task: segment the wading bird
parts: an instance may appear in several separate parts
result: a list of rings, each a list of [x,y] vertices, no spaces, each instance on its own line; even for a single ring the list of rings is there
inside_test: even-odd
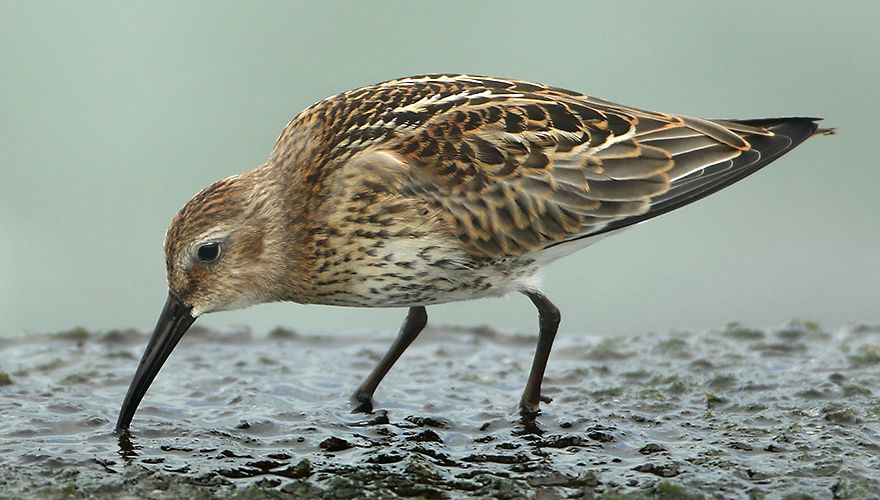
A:
[[[537,286],[536,275],[544,265],[618,231],[693,202],[750,175],[817,133],[817,118],[710,120],[648,111],[619,105],[575,92],[524,81],[464,75],[424,75],[380,83],[332,96],[304,110],[285,127],[265,165],[214,183],[196,195],[175,215],[164,240],[169,296],[121,408],[116,431],[127,429],[148,387],[188,327],[202,314],[276,301],[361,307],[409,307],[409,313],[390,349],[353,395],[354,411],[372,411],[372,396],[383,377],[425,326],[427,305],[521,292],[535,304],[539,317],[538,347],[519,406],[525,415],[536,414],[541,398],[541,383],[561,313]]]

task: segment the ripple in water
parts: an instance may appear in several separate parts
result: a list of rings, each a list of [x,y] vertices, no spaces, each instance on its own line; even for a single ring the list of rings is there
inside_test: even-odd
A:
[[[173,496],[284,495],[351,497],[365,495],[443,497],[560,497],[625,492],[669,498],[795,494],[873,498],[880,495],[880,328],[861,325],[830,333],[808,324],[795,323],[773,331],[730,325],[720,331],[612,338],[560,334],[544,382],[545,394],[555,399],[533,423],[520,422],[515,406],[527,374],[535,337],[501,334],[488,329],[435,328],[426,330],[382,383],[372,415],[350,415],[347,398],[390,343],[390,336],[303,336],[282,328],[258,339],[244,332],[218,333],[196,328],[185,337],[154,382],[133,421],[131,435],[115,436],[111,428],[147,337],[134,331],[93,334],[78,329],[60,334],[1,340],[0,375],[0,484],[9,496]]]

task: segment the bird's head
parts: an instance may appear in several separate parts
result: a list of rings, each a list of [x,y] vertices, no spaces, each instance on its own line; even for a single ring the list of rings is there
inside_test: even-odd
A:
[[[280,203],[284,200],[275,193],[273,183],[258,170],[220,180],[198,193],[177,213],[167,231],[164,245],[169,294],[153,334],[130,386],[117,421],[117,431],[127,429],[141,399],[175,346],[195,320],[204,313],[241,308],[259,303],[288,299],[294,286],[287,286],[290,276],[290,268],[297,260],[288,250],[290,235]]]
[[[246,173],[216,182],[196,195],[175,216],[166,233],[164,246],[169,293],[185,306],[193,317],[212,312],[242,308],[259,303],[280,300],[283,290],[279,290],[288,262],[282,245],[278,244],[278,230],[271,205],[274,201],[263,182],[256,190],[254,180]]]

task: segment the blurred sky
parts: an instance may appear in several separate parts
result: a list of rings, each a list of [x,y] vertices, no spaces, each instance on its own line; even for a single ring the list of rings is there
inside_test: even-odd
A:
[[[331,94],[378,81],[425,72],[467,72],[532,80],[577,90],[632,106],[716,118],[823,116],[839,135],[811,140],[752,177],[702,201],[649,222],[555,263],[544,275],[545,291],[563,310],[562,331],[613,334],[719,326],[734,320],[755,325],[778,325],[794,318],[817,320],[826,326],[880,319],[880,172],[877,151],[877,117],[880,112],[880,2],[786,1],[690,2],[408,2],[49,2],[0,0],[0,335],[59,330],[78,325],[93,329],[152,328],[165,297],[162,237],[170,218],[193,194],[213,181],[262,164],[283,126],[304,107]],[[275,304],[204,317],[199,323],[219,327],[243,323],[262,333],[278,324],[305,331],[396,330],[406,311]],[[524,333],[536,329],[536,314],[526,297],[512,297],[428,308],[431,323],[487,324]]]

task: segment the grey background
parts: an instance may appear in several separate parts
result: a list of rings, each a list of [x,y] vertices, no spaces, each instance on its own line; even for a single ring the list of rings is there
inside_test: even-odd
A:
[[[705,200],[616,236],[554,264],[544,275],[545,290],[563,310],[562,331],[610,334],[718,326],[732,320],[771,326],[796,318],[817,320],[827,326],[880,319],[880,208],[876,121],[880,83],[879,2],[422,2],[91,2],[4,2],[0,2],[0,336],[81,326],[94,329],[152,327],[165,296],[162,237],[172,216],[195,192],[215,180],[263,163],[282,127],[302,108],[328,95],[373,82],[424,72],[468,72],[540,81],[640,107],[707,117],[825,116],[827,125],[840,128],[837,136],[811,140],[760,173]],[[395,330],[405,311],[274,304],[204,317],[199,323],[216,326],[247,323],[259,333],[279,324],[307,331]],[[429,308],[433,323],[488,324],[525,333],[536,326],[534,309],[524,297],[513,297]]]

